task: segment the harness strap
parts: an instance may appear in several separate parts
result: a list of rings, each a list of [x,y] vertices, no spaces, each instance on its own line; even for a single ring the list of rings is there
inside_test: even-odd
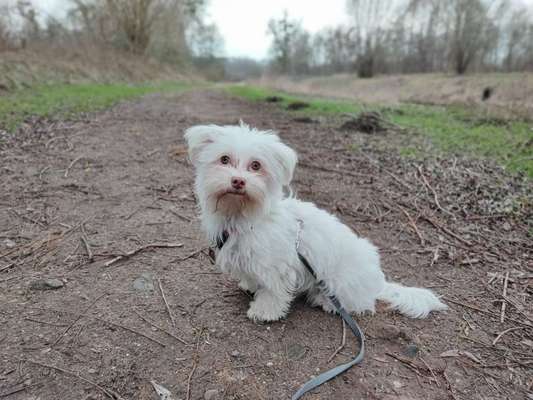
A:
[[[363,359],[365,351],[365,340],[363,332],[355,321],[347,311],[343,308],[338,300],[335,296],[327,296],[341,317],[351,330],[358,342],[359,346],[359,351],[351,361],[333,368],[306,382],[292,397],[291,400],[295,400],[300,399],[303,395],[346,371],[355,365],[359,364]],[[324,282],[319,280],[315,272],[306,258],[300,252],[296,252],[300,261],[317,282],[318,288],[325,288]],[[222,236],[216,239],[216,245],[220,251],[228,239],[230,234],[226,231],[223,231]]]

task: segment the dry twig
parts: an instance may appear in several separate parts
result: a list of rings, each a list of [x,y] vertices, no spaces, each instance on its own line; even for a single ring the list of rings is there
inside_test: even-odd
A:
[[[124,259],[130,258],[138,253],[148,249],[155,248],[175,248],[184,246],[182,243],[175,244],[167,243],[154,243],[152,244],[144,245],[134,250],[124,254],[120,255],[105,263],[103,266],[108,267]]]
[[[501,310],[500,318],[500,322],[503,323],[505,319],[505,313],[507,302],[506,298],[507,294],[507,290],[509,279],[509,271],[507,271],[505,275],[503,287],[502,299]]]
[[[408,219],[409,223],[418,237],[422,246],[424,246],[425,242],[414,220],[413,219],[404,208],[398,205],[398,207],[402,212]]]
[[[327,363],[331,362],[336,355],[345,347],[346,341],[346,325],[344,319],[342,321],[342,329],[343,327],[342,334],[342,339],[341,344],[334,352],[329,358],[327,361]]]
[[[68,332],[80,319],[86,316],[88,312],[94,305],[99,300],[107,294],[104,293],[96,298],[93,302],[91,302],[87,308],[80,314],[78,316],[58,337],[51,345],[51,347],[54,347]]]
[[[82,232],[81,239],[83,243],[86,250],[89,261],[92,261],[94,256],[90,246],[88,242],[88,240],[84,225],[85,224],[81,224],[81,230]]]
[[[140,318],[152,326],[158,329],[164,333],[175,339],[181,343],[185,345],[189,345],[189,343],[170,332],[149,320],[138,312],[134,311]]]
[[[472,243],[461,237],[450,230],[444,226],[441,225],[431,218],[425,215],[420,216],[423,218],[436,228],[441,230],[459,241],[468,246],[472,246]]]
[[[187,380],[187,387],[186,400],[190,400],[191,396],[191,386],[192,378],[196,369],[198,365],[199,352],[199,345],[202,334],[202,332],[201,331],[198,335],[196,346],[196,350],[193,361],[193,366]]]
[[[105,388],[90,380],[82,376],[77,373],[52,365],[46,364],[36,361],[28,359],[24,361],[43,367],[55,370],[65,374],[81,380],[89,384],[97,389],[103,393],[108,397],[115,400],[124,400],[120,395],[113,391]]]
[[[164,302],[167,312],[171,321],[173,327],[174,326],[175,328],[175,321],[174,319],[168,303],[163,289],[162,284],[160,279],[158,279],[158,284],[162,298]]]
[[[492,345],[496,345],[497,342],[507,333],[515,330],[524,329],[523,327],[514,327],[507,329],[499,333],[494,340],[493,339]]]
[[[438,209],[442,211],[444,213],[449,215],[455,219],[455,215],[452,213],[444,209],[439,202],[437,194],[434,188],[432,187],[422,171],[422,167],[420,164],[417,169],[424,182],[424,183],[427,187],[432,193],[433,195],[434,201]]]
[[[76,163],[84,157],[77,157],[71,162],[65,171],[64,176],[64,178],[67,178],[69,173],[71,169],[74,165]]]

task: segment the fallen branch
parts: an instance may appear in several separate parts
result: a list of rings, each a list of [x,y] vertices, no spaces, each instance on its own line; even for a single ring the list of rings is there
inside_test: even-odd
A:
[[[346,325],[344,319],[342,321],[342,329],[343,327],[342,335],[342,339],[341,344],[334,352],[329,358],[327,361],[327,363],[331,362],[336,355],[345,347],[346,341]]]
[[[184,246],[182,243],[175,244],[165,243],[155,243],[153,244],[149,244],[138,248],[122,255],[120,255],[105,263],[103,266],[108,267],[124,259],[130,258],[138,253],[148,249],[155,248],[175,248]]]
[[[120,395],[113,391],[109,389],[107,389],[88,379],[79,375],[80,374],[52,365],[46,364],[36,361],[27,359],[23,361],[25,361],[35,365],[55,370],[65,374],[81,380],[91,385],[103,393],[108,397],[115,400],[125,400]]]
[[[450,230],[444,226],[441,225],[429,217],[424,215],[420,216],[423,218],[436,228],[441,230],[459,241],[464,244],[471,247],[472,243],[461,237]]]
[[[196,346],[196,350],[193,361],[193,366],[190,373],[188,377],[187,384],[186,400],[190,400],[191,394],[191,386],[192,378],[194,374],[198,365],[199,352],[198,354],[200,340],[201,338],[202,333],[201,331],[198,335]]]
[[[369,178],[370,174],[359,173],[355,173],[350,171],[343,170],[332,168],[327,168],[322,166],[311,164],[304,162],[299,162],[298,165],[302,167],[316,170],[326,172],[339,174],[339,175],[355,177],[359,178],[364,177]]]
[[[97,321],[123,329],[135,334],[143,337],[163,347],[166,347],[166,345],[158,340],[147,335],[134,329],[102,318],[91,316],[84,316],[91,320]],[[70,314],[78,316],[82,316],[84,315],[73,311],[65,310],[60,310],[52,308],[46,308],[37,308],[42,310],[51,311],[58,313],[63,313]]]
[[[158,284],[162,298],[164,302],[166,309],[172,324],[175,328],[175,322],[171,311],[164,292],[161,281],[162,280],[158,279]]]
[[[163,343],[156,339],[142,333],[132,328],[127,327],[115,322],[110,321],[95,317],[93,317],[93,319],[111,325],[118,327],[124,330],[126,330],[135,334],[143,337],[163,347],[166,347],[166,344]]]
[[[436,375],[433,370],[422,357],[419,357],[420,359],[432,375],[437,387],[440,387],[440,385],[436,376]]]
[[[88,307],[80,314],[78,316],[64,331],[51,345],[51,347],[54,347],[69,331],[80,319],[86,316],[88,312],[96,302],[106,295],[107,294],[103,294],[99,296],[94,300],[94,301],[90,303]]]
[[[506,297],[509,278],[509,271],[507,271],[505,275],[503,287],[502,298],[501,311],[500,318],[500,322],[503,323],[505,319],[505,313],[507,302]]]
[[[406,367],[410,369],[418,375],[423,376],[419,371],[421,367],[417,365],[411,361],[403,358],[392,353],[386,352],[385,354],[403,363]]]
[[[189,345],[189,343],[168,331],[156,324],[149,320],[138,312],[134,311],[140,318],[152,326],[180,342],[181,343],[185,345]]]
[[[422,246],[424,246],[425,242],[415,222],[405,209],[398,205],[398,207],[402,212],[408,219],[409,223],[418,237]]]
[[[492,312],[488,310],[479,308],[479,307],[468,304],[452,299],[448,297],[443,297],[445,300],[458,305],[483,313],[487,315],[491,316],[496,319],[499,319],[497,315]],[[511,321],[524,326],[528,327],[533,328],[532,324],[507,317],[507,320]]]
[[[433,187],[432,187],[422,171],[422,167],[420,164],[417,169],[424,182],[428,189],[432,192],[434,201],[438,209],[447,214],[451,216],[455,219],[455,215],[452,213],[444,209],[439,202],[437,194]]]
[[[496,345],[497,342],[507,333],[515,330],[524,329],[523,327],[514,327],[507,329],[499,333],[494,340],[493,339],[492,345]]]
[[[83,243],[86,250],[89,261],[93,262],[92,261],[94,257],[93,253],[89,244],[88,241],[87,235],[85,231],[84,224],[81,224],[81,230],[82,232],[81,239]]]
[[[84,157],[78,157],[72,161],[69,165],[65,171],[64,176],[64,178],[67,178],[69,173],[71,169],[74,165],[76,163]]]
[[[200,254],[206,250],[208,250],[211,248],[208,246],[194,251],[187,255],[183,257],[173,260],[172,263],[179,263],[191,258],[195,257],[195,256]]]

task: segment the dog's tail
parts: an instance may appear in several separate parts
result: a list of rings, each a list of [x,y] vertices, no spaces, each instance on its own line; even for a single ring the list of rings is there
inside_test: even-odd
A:
[[[396,309],[400,312],[412,318],[425,318],[432,311],[438,311],[447,309],[446,305],[440,301],[438,297],[431,291],[427,289],[411,287],[406,287],[396,283],[386,282],[384,289],[378,297],[378,299],[388,302],[392,305],[392,309]]]

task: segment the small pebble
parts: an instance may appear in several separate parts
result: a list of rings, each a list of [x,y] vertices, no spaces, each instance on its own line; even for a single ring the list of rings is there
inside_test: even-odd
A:
[[[148,273],[142,273],[133,283],[133,288],[138,291],[147,293],[148,292],[153,292],[154,290],[154,280],[152,275]]]
[[[17,244],[13,241],[9,239],[5,239],[3,243],[6,247],[10,249],[15,247],[16,245]]]
[[[413,358],[418,354],[419,350],[418,346],[415,344],[410,344],[405,348],[404,353],[407,357]]]
[[[240,356],[240,352],[236,350],[235,350],[231,352],[231,356],[234,357],[238,357]]]
[[[268,362],[267,361],[266,366],[271,367],[274,365],[273,362]]]
[[[61,280],[57,279],[38,279],[40,280],[33,281],[30,285],[30,289],[35,290],[53,290],[61,288],[65,285],[64,284]]]
[[[210,389],[212,390],[207,390],[204,394],[204,400],[216,400],[219,396],[218,397],[219,393],[218,390],[214,389]]]

